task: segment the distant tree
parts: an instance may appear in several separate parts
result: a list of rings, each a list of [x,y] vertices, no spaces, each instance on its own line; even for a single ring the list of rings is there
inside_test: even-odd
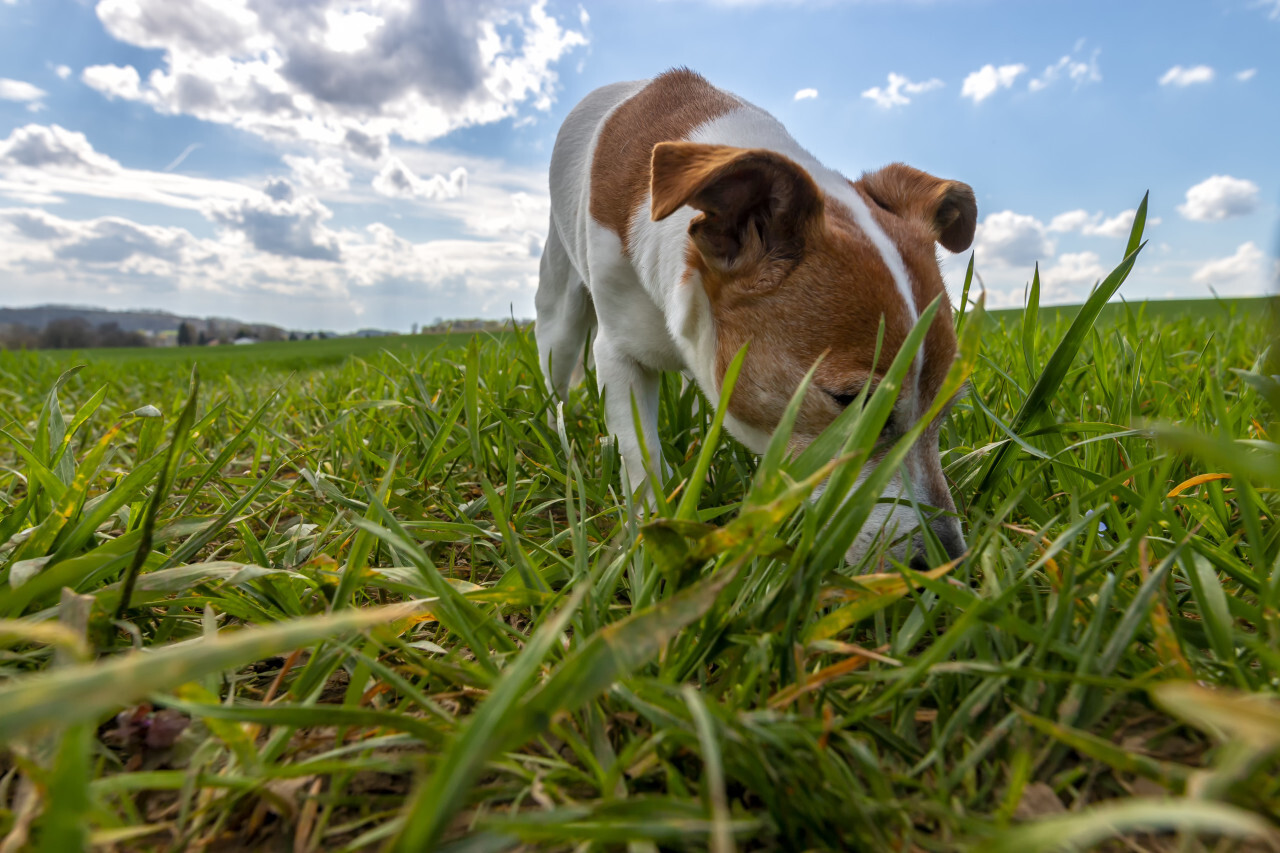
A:
[[[245,326],[240,326],[233,338],[256,338],[256,335],[253,330]]]
[[[46,324],[40,335],[40,347],[47,349],[78,349],[94,346],[96,336],[87,321],[78,317],[55,319]]]
[[[92,346],[105,347],[145,347],[150,343],[146,336],[138,331],[125,331],[115,322],[108,322],[98,326],[95,332]]]
[[[187,321],[183,321],[178,328],[177,339],[178,346],[190,346],[196,343],[196,333],[194,328],[191,323]]]
[[[291,341],[295,341],[299,340],[297,333],[292,331],[289,333],[288,340]]]
[[[210,339],[206,331],[200,330],[198,334],[197,343],[200,346],[204,346],[208,345]]]
[[[37,349],[40,344],[40,334],[30,326],[18,324],[0,325],[0,349],[16,350],[21,349]]]

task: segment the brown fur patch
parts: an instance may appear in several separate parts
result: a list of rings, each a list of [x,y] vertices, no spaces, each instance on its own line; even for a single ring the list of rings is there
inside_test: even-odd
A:
[[[700,75],[686,69],[675,69],[659,76],[612,112],[601,130],[591,165],[591,194],[589,209],[593,219],[619,236],[624,253],[628,252],[631,219],[642,204],[650,184],[650,164],[653,148],[659,142],[684,140],[697,127],[741,105],[738,99],[714,87]]]
[[[796,441],[808,442],[842,411],[827,392],[844,393],[884,371],[910,329],[910,317],[897,291],[891,274],[873,243],[855,224],[844,206],[828,202],[824,214],[812,220],[804,236],[804,251],[798,261],[783,261],[766,257],[747,269],[722,272],[694,256],[711,304],[718,332],[716,376],[719,381],[741,345],[750,342],[749,353],[729,407],[735,417],[761,430],[772,431],[805,372],[821,357],[812,392],[805,399],[794,432]],[[873,371],[877,336],[882,316],[885,323],[885,344]],[[777,264],[790,265],[780,277]],[[762,288],[759,282],[779,282]]]
[[[856,184],[876,205],[902,218],[919,222],[929,229],[937,241],[951,252],[962,252],[971,246],[977,222],[977,211],[974,193],[968,185],[960,182],[940,179],[901,163],[893,163],[873,173],[865,173]]]

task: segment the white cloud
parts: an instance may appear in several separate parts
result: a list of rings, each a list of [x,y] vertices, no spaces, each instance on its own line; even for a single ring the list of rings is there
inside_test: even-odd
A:
[[[55,74],[61,79],[65,80],[69,78],[72,73],[72,69],[66,65],[57,65],[54,69]]]
[[[1089,251],[1075,253],[1064,253],[1057,257],[1054,263],[1041,269],[1041,297],[1046,303],[1078,300],[1091,287],[1107,274],[1097,254]]]
[[[977,263],[1004,266],[1029,266],[1054,254],[1054,243],[1048,236],[1046,226],[1033,216],[1007,210],[990,214],[977,226],[974,245]]]
[[[793,100],[798,101],[818,98],[818,90],[814,88],[804,88],[797,91],[794,96]]]
[[[49,169],[98,173],[112,173],[120,171],[120,165],[112,159],[95,151],[84,134],[66,129],[58,125],[47,126],[31,124],[13,130],[7,138],[0,142],[0,166],[23,167],[42,170]]]
[[[234,201],[252,196],[256,191],[232,181],[198,178],[160,171],[127,169],[112,158],[95,150],[83,133],[67,130],[57,125],[32,125],[14,129],[6,139],[0,140],[0,195],[28,203],[52,204],[62,202],[67,195],[79,195],[116,200],[139,201],[190,210],[199,210],[210,200]]]
[[[6,78],[0,78],[0,100],[24,102],[34,102],[44,97],[48,93],[28,82]]]
[[[305,186],[319,189],[344,190],[350,186],[351,174],[345,169],[341,160],[335,157],[317,159],[309,157],[293,155],[284,155],[283,160],[288,165],[297,181]]]
[[[211,221],[243,236],[259,251],[314,260],[338,261],[342,252],[336,234],[323,225],[334,214],[313,196],[298,196],[289,182],[282,179],[271,180],[260,195],[231,203],[215,203],[206,207],[205,214]]]
[[[934,78],[920,82],[914,82],[902,75],[891,72],[888,75],[888,81],[886,87],[872,87],[862,92],[862,97],[873,100],[877,105],[883,108],[909,104],[911,99],[907,96],[923,93],[944,86],[940,79]]]
[[[467,186],[468,174],[465,167],[456,167],[448,175],[438,174],[426,179],[420,178],[397,157],[392,156],[372,182],[373,189],[380,194],[388,197],[409,198],[417,197],[433,201],[439,201],[457,198],[463,194]]]
[[[1267,11],[1267,17],[1271,20],[1280,20],[1280,0],[1257,0],[1252,5],[1257,8],[1261,8]]]
[[[131,66],[100,65],[86,67],[81,74],[82,81],[87,85],[97,90],[111,99],[119,98],[127,100],[136,100],[142,97],[140,87],[141,81],[138,71]]]
[[[1017,77],[1028,70],[1024,64],[1010,64],[997,67],[989,64],[968,74],[963,82],[961,95],[972,99],[976,105],[1001,89],[1011,88]]]
[[[1259,205],[1259,187],[1251,181],[1226,175],[1215,175],[1189,189],[1186,193],[1186,202],[1176,208],[1185,218],[1196,221],[1216,221],[1250,214],[1257,210]]]
[[[1246,82],[1250,80],[1257,74],[1257,68],[1251,68],[1249,69],[1241,70],[1234,75],[1236,80],[1242,82]]]
[[[1045,89],[1059,79],[1065,78],[1071,81],[1078,87],[1087,83],[1101,82],[1102,77],[1098,63],[1099,50],[1095,49],[1087,61],[1072,55],[1064,55],[1055,63],[1047,67],[1040,77],[1031,79],[1028,85],[1029,91],[1035,92]]]
[[[1215,72],[1210,66],[1200,65],[1185,68],[1180,65],[1175,65],[1159,78],[1159,85],[1166,86],[1186,87],[1191,85],[1211,82],[1214,78]]]
[[[460,128],[515,117],[524,108],[549,111],[559,77],[554,67],[567,52],[587,43],[583,32],[566,28],[546,10],[546,0],[538,0],[518,9],[507,3],[378,2],[354,5],[342,0],[297,3],[292,0],[198,0],[180,5],[168,0],[103,0],[95,7],[105,29],[117,39],[141,47],[164,51],[163,65],[142,81],[133,67],[97,66],[85,70],[84,81],[110,96],[145,102],[159,111],[232,125],[268,138],[342,146],[374,159],[382,154],[391,135],[422,143]]]
[[[1065,212],[1054,217],[1047,227],[1047,231],[1062,233],[1078,232],[1085,236],[1124,237],[1130,233],[1136,212],[1134,209],[1128,209],[1107,219],[1101,212],[1091,214],[1082,209]],[[1162,221],[1157,217],[1148,217],[1145,223],[1146,228],[1157,225]]]
[[[1265,286],[1265,255],[1262,249],[1251,241],[1240,245],[1232,256],[1208,261],[1201,265],[1191,277],[1194,283],[1218,287],[1231,287],[1240,285],[1255,286],[1260,290]]]

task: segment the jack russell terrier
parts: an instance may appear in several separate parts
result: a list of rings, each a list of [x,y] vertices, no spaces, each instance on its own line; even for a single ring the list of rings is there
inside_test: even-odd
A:
[[[550,166],[551,224],[543,253],[536,299],[536,337],[542,370],[552,393],[565,400],[591,334],[593,362],[605,399],[606,425],[616,438],[631,487],[643,484],[644,470],[630,402],[634,398],[653,465],[660,465],[657,435],[660,371],[680,371],[693,379],[715,407],[724,373],[743,343],[751,342],[727,410],[725,425],[750,451],[762,453],[803,376],[824,353],[793,429],[794,452],[809,444],[871,380],[879,323],[886,324],[880,370],[886,368],[922,310],[944,290],[934,242],[953,252],[965,251],[973,239],[978,212],[972,188],[896,163],[852,181],[816,161],[769,113],[679,68],[647,81],[617,83],[596,89],[571,111],[557,137]],[[946,298],[902,387],[885,439],[901,434],[929,408],[954,360],[957,344]],[[912,449],[903,467],[917,501],[947,511],[928,522],[950,556],[957,557],[966,547],[940,460],[936,421]],[[897,474],[847,556],[859,559],[881,532],[896,542],[890,554],[924,554],[916,513],[899,502],[908,488]]]

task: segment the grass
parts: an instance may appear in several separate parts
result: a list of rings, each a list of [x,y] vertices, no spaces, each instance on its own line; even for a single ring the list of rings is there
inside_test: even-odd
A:
[[[675,467],[657,519],[635,530],[592,379],[558,413],[543,390],[531,334],[366,344],[349,355],[337,341],[228,351],[0,355],[0,742],[0,830],[6,849],[217,850],[845,850],[1254,850],[1273,844],[1280,811],[1280,708],[1272,697],[1280,674],[1280,534],[1275,523],[1280,457],[1273,441],[1280,386],[1264,362],[1275,333],[1250,302],[1163,311],[1139,304],[1098,312],[1134,257],[1078,312],[1027,311],[963,317],[955,387],[971,376],[973,390],[942,427],[942,447],[970,544],[968,559],[920,574],[874,553],[859,567],[840,558],[877,495],[849,488],[893,400],[888,379],[813,452],[789,460],[780,442],[760,460],[716,432],[717,414],[671,375],[662,382],[662,454]],[[817,502],[805,498],[827,476],[835,485]]]

